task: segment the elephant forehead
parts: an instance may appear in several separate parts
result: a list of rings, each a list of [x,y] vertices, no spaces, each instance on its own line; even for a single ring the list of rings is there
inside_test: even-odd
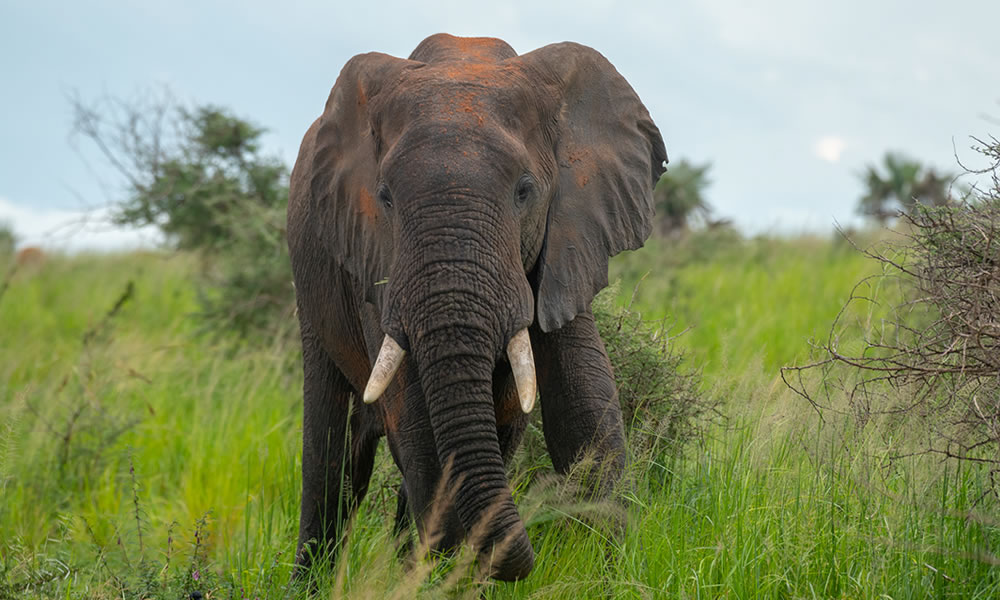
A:
[[[490,121],[513,127],[528,117],[539,118],[530,114],[537,103],[532,88],[522,70],[510,64],[475,61],[448,61],[409,71],[385,98],[380,110],[385,121],[404,120],[408,122],[432,120],[461,122],[473,126],[481,126]]]
[[[498,177],[505,180],[515,177],[516,172],[532,163],[531,155],[522,139],[507,128],[498,126],[492,121],[484,119],[484,123],[451,120],[437,118],[408,124],[400,136],[390,143],[382,166],[391,179],[399,176],[411,182],[422,181],[433,187],[440,184],[454,186],[470,182],[470,177],[487,177],[484,181],[493,182]]]
[[[425,39],[411,54],[410,59],[427,63],[433,63],[451,60],[479,60],[493,62],[516,56],[516,52],[505,42],[499,39],[486,37],[459,37],[446,34],[436,34]]]

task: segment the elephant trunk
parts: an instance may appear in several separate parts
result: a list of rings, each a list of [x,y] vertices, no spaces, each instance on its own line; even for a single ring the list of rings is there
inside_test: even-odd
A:
[[[509,491],[498,438],[492,379],[497,362],[507,355],[508,342],[533,321],[533,296],[523,272],[518,239],[500,210],[502,204],[461,195],[436,195],[403,221],[399,259],[389,280],[393,283],[383,316],[383,329],[390,335],[399,333],[417,367],[440,464],[448,476],[447,491],[454,494],[454,507],[471,543],[479,549],[481,562],[489,564],[494,578],[512,580],[527,576],[533,565],[533,550]],[[523,397],[522,406],[531,406],[534,392],[530,401]]]
[[[448,492],[453,493],[455,509],[472,545],[480,551],[480,562],[490,564],[491,576],[508,581],[525,577],[533,567],[533,551],[524,526],[515,507],[507,482],[499,445],[492,391],[493,356],[484,352],[472,354],[466,342],[485,349],[489,347],[485,340],[471,342],[486,333],[468,325],[442,326],[418,339],[412,339],[440,463],[448,477]]]

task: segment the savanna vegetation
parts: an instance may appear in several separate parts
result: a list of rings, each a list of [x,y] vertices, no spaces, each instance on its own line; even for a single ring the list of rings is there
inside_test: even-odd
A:
[[[323,597],[994,597],[997,592],[997,505],[990,470],[933,457],[890,458],[908,445],[905,430],[875,419],[863,426],[849,418],[820,420],[810,406],[781,384],[776,366],[809,359],[809,337],[822,338],[856,280],[878,268],[841,242],[820,239],[730,239],[709,254],[668,270],[657,262],[670,253],[636,252],[615,265],[626,277],[647,261],[647,274],[632,305],[652,317],[667,316],[667,352],[684,354],[670,365],[699,382],[696,389],[667,382],[680,400],[710,404],[699,433],[678,450],[661,426],[638,435],[634,429],[662,424],[634,420],[630,484],[620,492],[629,520],[628,534],[614,539],[592,525],[594,513],[618,510],[614,505],[581,505],[550,475],[537,431],[532,431],[514,470],[520,505],[539,556],[529,580],[507,585],[473,580],[463,558],[411,568],[396,560],[391,525],[397,474],[384,455],[341,562],[329,573],[315,573]],[[277,337],[272,345],[198,335],[199,305],[192,283],[199,261],[187,253],[49,257],[44,264],[16,272],[0,305],[3,433],[0,433],[2,593],[8,597],[175,598],[201,591],[205,598],[276,598],[285,595],[298,522],[299,375],[293,347]],[[859,322],[878,322],[877,310],[858,310]],[[632,277],[614,289],[620,298],[630,298]],[[684,252],[707,240],[691,238]],[[603,323],[615,327],[614,311]]]
[[[913,298],[911,276],[935,247],[976,250],[967,274],[988,301],[997,285],[995,244],[978,244],[993,219],[997,187],[951,213],[919,212],[896,233],[820,237],[744,237],[725,225],[654,238],[643,250],[617,257],[612,265],[613,286],[599,297],[594,308],[615,366],[629,430],[630,471],[614,499],[582,503],[569,482],[553,475],[537,425],[531,427],[510,471],[515,494],[537,554],[532,576],[515,584],[481,580],[467,553],[441,558],[399,544],[391,532],[398,475],[383,447],[371,486],[333,567],[313,569],[311,580],[289,585],[298,522],[301,371],[281,247],[281,172],[252,146],[260,131],[220,110],[178,112],[188,131],[173,143],[159,143],[175,161],[155,160],[136,171],[119,219],[161,224],[174,247],[160,251],[18,259],[12,248],[0,252],[0,562],[0,598],[281,598],[302,596],[311,583],[321,598],[994,598],[1000,595],[1000,501],[989,407],[997,407],[995,375],[976,372],[980,384],[963,387],[967,420],[989,442],[954,456],[927,451],[926,440],[936,432],[929,410],[913,407],[910,382],[886,380],[876,371],[850,378],[852,357],[892,357],[887,339],[918,349],[920,338],[886,337]],[[940,310],[932,306],[911,329],[949,345]],[[979,310],[981,364],[989,364],[996,311]],[[921,239],[920,213],[944,224],[955,213],[967,237],[956,237],[954,228]],[[219,228],[210,245],[188,243],[201,227]],[[201,202],[208,214],[174,222],[175,209],[194,210]],[[917,386],[916,391],[944,399],[958,388]],[[607,525],[624,513],[629,526],[623,535]],[[932,240],[929,254],[916,253],[911,240]],[[84,126],[99,126],[96,113],[80,113]],[[235,207],[245,207],[260,219],[241,219]]]

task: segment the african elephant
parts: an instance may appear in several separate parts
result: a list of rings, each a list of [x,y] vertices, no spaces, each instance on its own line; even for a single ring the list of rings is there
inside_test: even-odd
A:
[[[384,435],[402,476],[400,519],[406,519],[407,505],[424,539],[434,529],[437,548],[452,548],[479,525],[483,535],[473,541],[481,563],[495,579],[512,580],[527,576],[534,564],[533,549],[508,487],[504,466],[520,442],[538,387],[546,444],[556,470],[564,472],[588,450],[607,462],[600,488],[616,482],[624,466],[623,426],[613,374],[589,306],[595,293],[607,285],[608,257],[643,244],[651,229],[653,187],[668,158],[659,131],[630,85],[599,52],[574,43],[553,44],[520,56],[503,40],[438,35],[423,40],[407,60],[378,53],[357,55],[344,66],[319,117],[306,132],[291,176],[287,230],[301,331],[304,372],[302,499],[297,561],[301,570],[318,550],[334,551],[344,522],[366,493],[379,440]],[[436,496],[439,486],[454,493]]]

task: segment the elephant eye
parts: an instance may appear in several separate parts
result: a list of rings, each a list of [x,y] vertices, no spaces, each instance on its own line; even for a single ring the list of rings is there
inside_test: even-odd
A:
[[[378,200],[384,207],[388,208],[392,208],[393,202],[391,194],[387,185],[383,183],[378,187],[377,196]]]
[[[519,180],[516,187],[515,198],[518,204],[524,204],[530,200],[534,196],[535,190],[535,186],[534,181],[531,175],[525,173]]]

